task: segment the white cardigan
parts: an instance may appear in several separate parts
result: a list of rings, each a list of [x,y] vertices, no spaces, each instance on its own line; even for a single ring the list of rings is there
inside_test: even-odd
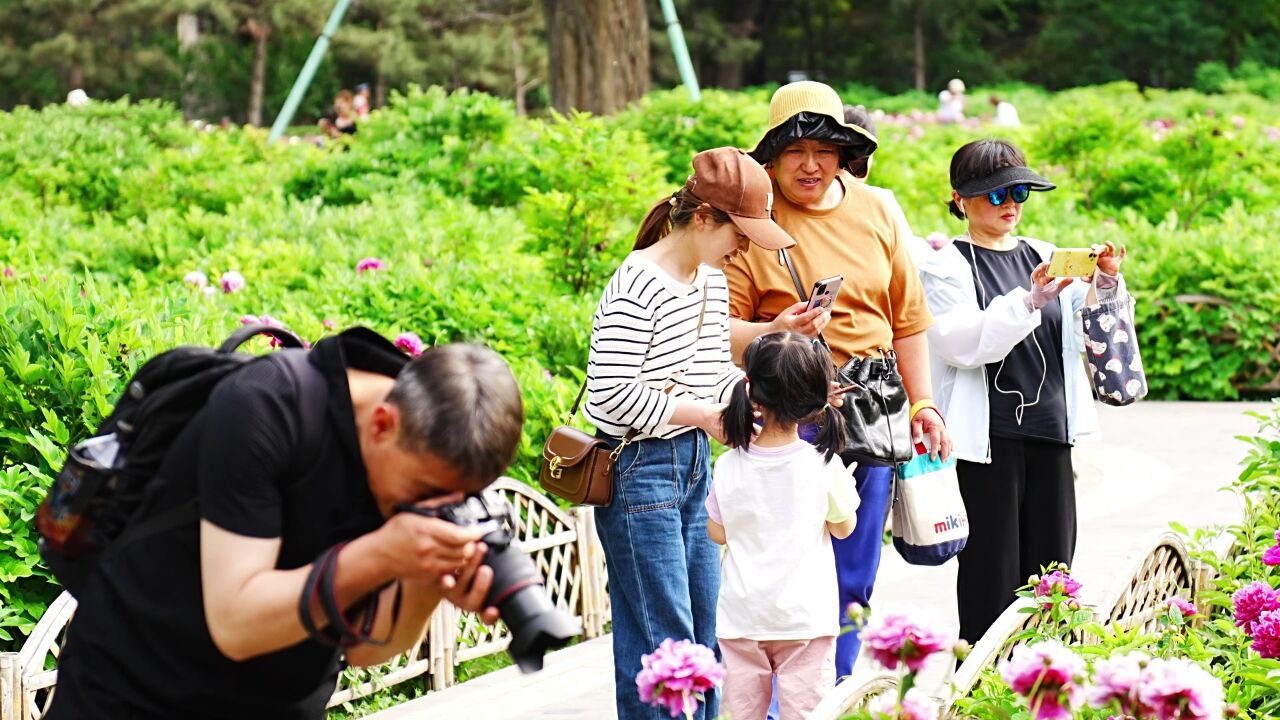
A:
[[[919,258],[918,268],[934,322],[928,333],[934,399],[947,422],[956,458],[979,463],[990,463],[990,412],[985,365],[999,361],[1041,323],[1041,311],[1029,312],[1024,299],[1030,292],[1022,287],[991,299],[986,311],[980,309],[970,262],[952,242],[936,252]],[[1073,445],[1077,438],[1098,430],[1097,415],[1082,355],[1085,349],[1083,327],[1080,316],[1090,285],[1077,281],[1068,286],[1058,297],[1062,313],[1062,366],[1064,371],[1068,440]],[[1022,238],[1047,262],[1055,246],[1035,239]],[[1123,295],[1125,288],[1122,277],[1117,289],[1099,292],[1099,301]]]

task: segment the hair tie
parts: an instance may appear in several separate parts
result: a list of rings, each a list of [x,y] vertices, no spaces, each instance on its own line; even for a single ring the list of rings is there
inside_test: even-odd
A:
[[[669,204],[674,208],[678,206],[678,202],[679,190],[672,194],[669,200]]]
[[[829,402],[825,404],[824,405],[821,409],[823,411],[829,412],[831,408],[831,406]]]

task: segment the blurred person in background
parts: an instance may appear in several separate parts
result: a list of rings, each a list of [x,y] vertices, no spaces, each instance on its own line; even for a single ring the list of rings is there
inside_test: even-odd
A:
[[[992,94],[989,101],[995,109],[995,124],[1007,127],[1017,127],[1021,125],[1020,118],[1017,109],[1011,103]]]
[[[946,89],[940,92],[938,96],[939,105],[937,116],[940,123],[958,123],[964,120],[967,107],[966,87],[964,82],[957,77],[949,81]]]

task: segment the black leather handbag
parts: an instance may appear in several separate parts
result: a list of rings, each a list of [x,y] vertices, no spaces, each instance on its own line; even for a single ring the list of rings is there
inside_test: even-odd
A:
[[[859,464],[889,466],[908,462],[914,454],[910,434],[910,407],[902,378],[897,368],[897,355],[892,349],[880,348],[881,357],[853,357],[836,369],[837,381],[842,386],[852,385],[857,386],[844,396],[844,403],[839,409],[846,422],[846,443],[842,457],[852,456]],[[778,254],[788,269],[801,301],[808,301],[807,294],[787,251],[783,248]],[[830,350],[824,338],[820,334],[818,340]]]

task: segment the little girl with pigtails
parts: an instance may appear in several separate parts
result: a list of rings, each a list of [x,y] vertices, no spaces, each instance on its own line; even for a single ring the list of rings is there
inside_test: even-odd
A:
[[[845,431],[842,416],[828,404],[835,371],[828,350],[803,335],[783,332],[762,335],[747,346],[743,356],[744,378],[736,385],[723,415],[723,429],[730,449],[717,460],[707,501],[708,533],[713,542],[725,545],[717,610],[717,636],[726,672],[721,711],[734,718],[763,718],[770,707],[772,677],[776,675],[782,717],[806,717],[835,683],[834,648],[839,629],[837,583],[831,537],[844,538],[853,533],[858,503],[852,466],[846,467],[839,458]],[[818,438],[813,445],[799,437],[800,425],[817,423]]]

